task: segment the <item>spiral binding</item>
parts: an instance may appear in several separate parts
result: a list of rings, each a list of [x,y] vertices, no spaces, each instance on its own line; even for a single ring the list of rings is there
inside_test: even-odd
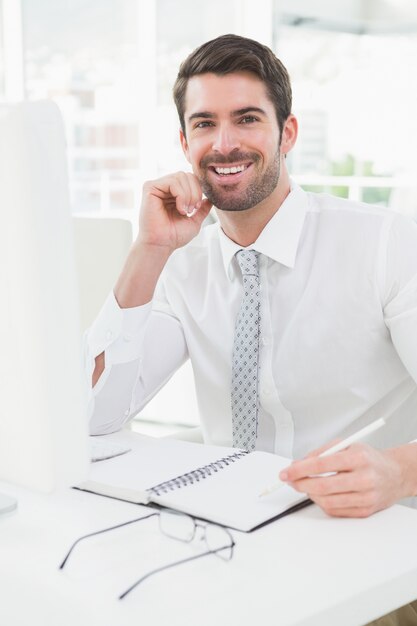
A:
[[[154,486],[146,490],[149,495],[158,496],[193,484],[202,480],[223,469],[237,460],[245,456],[248,453],[245,449],[240,451],[194,470]]]

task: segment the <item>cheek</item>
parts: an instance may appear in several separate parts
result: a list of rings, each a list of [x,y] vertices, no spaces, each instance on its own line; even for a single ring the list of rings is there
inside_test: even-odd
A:
[[[273,133],[272,133],[265,137],[263,139],[263,148],[265,152],[274,154],[277,152],[279,144],[279,135],[277,135]]]
[[[242,148],[248,151],[254,151],[259,152],[267,158],[271,155],[275,155],[278,149],[279,135],[271,130],[271,132],[265,132],[264,130],[257,132],[253,132],[245,137],[245,141],[241,140]]]
[[[199,139],[194,139],[189,145],[188,157],[191,164],[194,168],[198,168],[203,157],[210,152],[210,144],[206,141]]]

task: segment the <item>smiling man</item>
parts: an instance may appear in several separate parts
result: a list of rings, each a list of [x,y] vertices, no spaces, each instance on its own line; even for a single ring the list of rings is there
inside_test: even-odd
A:
[[[219,75],[211,71],[188,78],[185,94],[177,83],[175,95],[182,125],[180,133],[184,153],[191,164],[201,190],[217,209],[223,232],[231,239],[243,247],[252,244],[288,194],[290,186],[286,167],[281,168],[281,161],[294,144],[297,133],[297,122],[291,111],[288,96],[284,112],[276,110],[264,82],[247,70]],[[250,218],[251,229],[247,227]]]
[[[228,34],[202,45],[182,63],[173,91],[179,116],[181,145],[193,172],[177,172],[144,184],[139,232],[117,284],[87,337],[87,370],[93,382],[91,432],[108,433],[120,428],[138,412],[189,357],[193,366],[204,441],[208,443],[266,450],[297,459],[281,477],[309,496],[330,515],[363,517],[417,493],[417,368],[417,225],[384,209],[345,201],[328,195],[307,193],[290,181],[285,161],[297,138],[297,120],[291,112],[291,87],[286,69],[270,50],[256,41]],[[312,451],[360,428],[382,416],[388,424],[378,432],[372,446],[357,443],[346,450],[320,459]],[[219,223],[200,228],[213,205]],[[316,476],[324,472],[336,472],[331,476]]]
[[[245,211],[258,205],[271,196],[269,203],[273,203],[280,177],[280,153],[281,135],[273,104],[269,99],[263,82],[248,71],[222,76],[210,73],[193,77],[188,81],[186,102],[188,106],[186,125],[181,133],[181,139],[184,152],[198,178],[204,194],[222,211]],[[229,110],[230,103],[238,108]],[[209,110],[199,110],[205,105]],[[285,120],[286,126],[291,122]]]
[[[182,63],[173,91],[179,116],[181,145],[193,173],[181,171],[144,184],[138,234],[115,288],[86,337],[87,370],[91,386],[91,432],[97,434],[114,432],[135,416],[188,357],[192,362],[204,441],[213,444],[265,450],[298,459],[280,476],[333,516],[365,517],[404,498],[417,495],[417,378],[417,225],[384,209],[351,202],[323,194],[307,193],[290,181],[285,158],[297,139],[297,122],[291,111],[291,87],[287,71],[271,50],[255,41],[228,34],[200,46]],[[318,458],[317,449],[327,448],[333,439],[353,433],[380,416],[387,420],[370,445],[358,443],[339,453]],[[416,603],[375,623],[387,626],[417,624]],[[217,224],[200,228],[213,205],[219,219]]]

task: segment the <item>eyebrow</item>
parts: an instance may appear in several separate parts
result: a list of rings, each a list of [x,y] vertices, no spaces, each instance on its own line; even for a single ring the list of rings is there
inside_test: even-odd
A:
[[[232,112],[231,115],[233,117],[238,117],[245,114],[252,112],[258,113],[263,115],[267,115],[266,114],[265,110],[259,107],[249,106]],[[195,119],[209,119],[218,117],[214,113],[206,111],[202,111],[200,112],[196,112],[192,114],[188,117],[188,121],[190,122]]]

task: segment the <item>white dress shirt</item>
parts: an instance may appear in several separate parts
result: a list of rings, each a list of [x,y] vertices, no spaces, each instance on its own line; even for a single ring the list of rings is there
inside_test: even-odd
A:
[[[417,438],[417,224],[386,209],[351,202],[323,194],[307,193],[294,184],[290,194],[250,248],[260,252],[261,307],[258,448],[297,458],[333,438],[349,434],[379,417],[390,418],[386,426],[375,433],[370,443],[382,447],[398,445]],[[230,392],[234,326],[242,295],[242,277],[234,254],[241,248],[225,236],[218,223],[204,228],[188,245],[172,254],[161,276],[152,304],[121,310],[112,293],[88,334],[86,344],[87,373],[90,381],[95,357],[105,350],[105,370],[91,395],[91,431],[96,434],[117,431],[143,407],[187,358],[191,358],[204,439],[207,443],[232,446],[232,423]]]

